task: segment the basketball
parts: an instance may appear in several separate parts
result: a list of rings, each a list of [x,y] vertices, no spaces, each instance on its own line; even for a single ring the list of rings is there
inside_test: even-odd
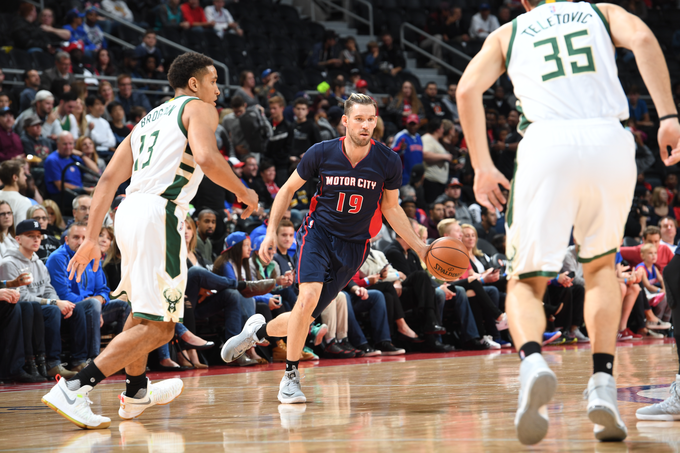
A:
[[[432,243],[431,247],[426,256],[425,262],[429,272],[438,279],[445,281],[454,281],[468,269],[470,262],[465,246],[458,240],[448,237],[444,237],[436,240]]]

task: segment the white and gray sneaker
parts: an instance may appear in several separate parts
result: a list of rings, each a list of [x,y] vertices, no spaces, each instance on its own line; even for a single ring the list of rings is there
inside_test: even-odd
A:
[[[285,404],[306,403],[306,398],[301,390],[300,381],[300,375],[299,370],[296,368],[291,371],[286,371],[281,381],[279,390],[278,399],[281,403]]]
[[[506,313],[502,313],[501,317],[495,321],[497,330],[501,331],[503,330],[507,330],[508,328],[507,314]]]
[[[589,419],[595,424],[594,429],[595,438],[602,441],[623,441],[627,436],[627,429],[620,416],[617,405],[617,390],[615,380],[612,375],[603,372],[599,372],[592,375],[589,381],[587,390],[583,393],[588,400],[587,411]]]
[[[266,322],[265,318],[260,314],[255,314],[248,319],[241,333],[229,339],[224,345],[221,350],[221,357],[227,364],[241,357],[245,352],[256,344],[259,340],[257,337],[257,332]]]
[[[669,421],[680,420],[680,389],[678,389],[678,384],[680,384],[680,373],[676,377],[676,381],[671,384],[670,389],[670,396],[662,402],[641,408],[636,411],[636,416],[638,420],[648,420]]]
[[[519,404],[515,419],[515,424],[518,440],[525,445],[532,445],[541,441],[547,433],[549,424],[546,405],[550,402],[556,390],[557,382],[555,374],[549,367],[541,354],[536,353],[530,355],[523,360],[520,367],[520,381]]]
[[[587,343],[591,340],[587,337],[581,332],[579,328],[576,328],[575,330],[570,333],[576,338],[578,343]]]
[[[167,405],[179,396],[183,390],[183,381],[178,378],[169,379],[153,383],[147,377],[147,387],[144,392],[139,391],[135,397],[127,397],[124,391],[119,397],[120,401],[119,413],[120,419],[129,420],[139,417],[147,409],[155,405]]]
[[[89,406],[93,403],[88,396],[93,387],[89,386],[82,386],[78,389],[73,391],[68,388],[66,379],[60,379],[58,383],[42,398],[42,402],[68,420],[83,429],[104,429],[109,427],[111,422],[109,418],[94,414]]]
[[[487,344],[489,347],[489,349],[501,349],[501,345],[493,340],[493,336],[487,335],[482,338],[481,342]]]

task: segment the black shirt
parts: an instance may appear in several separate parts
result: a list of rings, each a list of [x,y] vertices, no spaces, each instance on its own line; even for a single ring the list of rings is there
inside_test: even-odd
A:
[[[385,251],[384,254],[392,266],[397,270],[403,273],[408,277],[409,276],[417,271],[422,271],[423,269],[418,256],[415,251],[409,249],[405,256],[403,247],[395,239]]]
[[[205,176],[201,182],[194,198],[191,203],[196,208],[196,212],[199,212],[204,209],[208,208],[218,213],[224,211],[225,207],[225,199],[227,192],[224,188],[215,183]]]
[[[45,263],[50,255],[61,245],[59,240],[52,236],[44,235],[41,243],[40,247],[36,253],[43,263]]]
[[[430,120],[434,118],[453,120],[453,116],[451,112],[445,104],[441,100],[438,96],[431,98],[425,95],[423,95],[421,99],[427,119]]]
[[[313,145],[322,141],[320,133],[316,125],[311,121],[308,120],[302,123],[296,123],[294,126],[294,137],[292,143],[291,155],[298,157],[304,153]]]
[[[276,167],[288,167],[290,164],[290,157],[292,149],[294,133],[294,127],[284,119],[279,123],[275,125],[271,119],[273,134],[268,143],[264,155],[273,161]]]

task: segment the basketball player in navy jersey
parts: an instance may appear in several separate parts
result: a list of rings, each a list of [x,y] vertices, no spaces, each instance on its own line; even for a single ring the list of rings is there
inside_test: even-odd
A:
[[[299,285],[299,297],[292,312],[281,315],[267,324],[261,315],[254,315],[247,322],[241,334],[229,339],[222,349],[222,357],[227,363],[234,360],[267,335],[277,337],[288,337],[286,371],[281,383],[278,398],[282,404],[303,403],[307,400],[300,388],[298,362],[307,336],[309,324],[328,306],[361,266],[370,250],[369,240],[381,230],[383,215],[395,231],[423,259],[428,248],[415,233],[407,217],[399,204],[399,193],[402,177],[402,166],[399,156],[388,147],[371,139],[377,120],[377,105],[369,96],[353,93],[345,103],[342,121],[347,131],[347,136],[315,144],[304,154],[297,168],[276,196],[271,210],[267,232],[258,255],[265,261],[270,262],[275,251],[277,227],[295,192],[314,176],[319,178],[317,190],[311,202],[309,212],[297,234],[297,258],[296,279]]]

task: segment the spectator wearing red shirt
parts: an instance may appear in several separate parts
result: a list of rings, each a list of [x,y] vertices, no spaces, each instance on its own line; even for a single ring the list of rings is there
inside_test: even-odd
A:
[[[649,226],[644,230],[643,239],[643,244],[632,247],[621,247],[620,252],[623,259],[633,268],[643,261],[641,255],[641,249],[643,245],[649,243],[656,246],[658,255],[655,265],[663,273],[663,270],[673,257],[673,253],[669,247],[661,243],[661,234],[660,229],[656,226]]]
[[[199,0],[189,0],[188,2],[181,5],[180,9],[184,18],[190,25],[192,30],[201,31],[205,28],[213,28],[216,22],[208,22],[203,9],[200,5]]]
[[[12,129],[14,125],[15,121],[14,115],[7,105],[0,110],[0,161],[4,161],[9,160],[15,157],[24,155],[22,142],[19,136]]]

